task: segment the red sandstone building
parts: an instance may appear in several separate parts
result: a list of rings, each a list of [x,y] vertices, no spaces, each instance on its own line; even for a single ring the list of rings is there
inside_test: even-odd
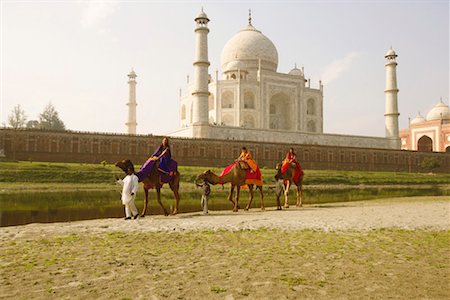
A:
[[[442,100],[431,110],[430,110],[425,118],[419,114],[412,120],[411,120],[409,128],[400,131],[401,145],[401,150],[412,150],[422,152],[450,152],[450,111],[449,106],[442,102]]]

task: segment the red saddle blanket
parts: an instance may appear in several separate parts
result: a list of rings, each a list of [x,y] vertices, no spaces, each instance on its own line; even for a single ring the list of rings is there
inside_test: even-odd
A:
[[[293,176],[293,180],[296,182],[298,182],[298,181],[303,174],[303,171],[298,161],[294,161],[293,164],[295,164],[296,168],[295,167],[295,172]],[[283,175],[287,170],[288,169],[290,164],[288,162],[284,161],[282,165],[281,173],[282,171]]]
[[[252,171],[250,167],[246,171],[246,179],[245,183],[248,184],[253,184],[258,186],[262,186],[262,175],[260,170],[259,167],[255,170],[257,171]],[[238,162],[236,162],[232,164],[224,168],[224,169],[219,176],[220,179],[224,176],[230,172],[235,165],[238,165]],[[223,184],[223,182],[219,181],[219,184]]]

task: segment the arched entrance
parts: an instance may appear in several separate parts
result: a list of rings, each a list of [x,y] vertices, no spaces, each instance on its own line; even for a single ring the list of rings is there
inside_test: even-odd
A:
[[[289,96],[283,93],[278,93],[271,97],[269,105],[269,129],[293,130],[293,116],[292,118],[293,112],[293,106],[289,98]]]
[[[433,145],[432,147],[433,142],[431,138],[427,136],[422,136],[418,141],[417,146],[418,146],[417,148],[419,152],[432,152],[433,150]]]

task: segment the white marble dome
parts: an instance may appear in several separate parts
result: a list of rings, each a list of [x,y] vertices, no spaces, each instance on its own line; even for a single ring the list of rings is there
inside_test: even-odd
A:
[[[434,108],[429,111],[426,117],[427,122],[428,121],[435,120],[440,120],[441,118],[444,120],[450,120],[450,110],[449,106],[444,103],[441,100]]]
[[[258,59],[261,59],[261,68],[266,70],[275,71],[277,70],[278,60],[278,54],[275,46],[272,41],[251,25],[248,25],[236,34],[227,42],[222,51],[221,58],[221,64],[222,70],[227,70],[227,66],[230,62],[238,60],[244,62],[248,69],[258,69]]]
[[[412,120],[411,120],[410,124],[413,125],[421,124],[422,123],[426,122],[426,120],[420,113]]]
[[[242,71],[246,70],[246,66],[245,65],[242,61],[238,60],[234,60],[234,61],[229,62],[224,70],[224,72],[233,71],[241,70]]]
[[[303,74],[301,70],[296,67],[292,69],[288,74],[290,75],[299,76],[303,76]]]

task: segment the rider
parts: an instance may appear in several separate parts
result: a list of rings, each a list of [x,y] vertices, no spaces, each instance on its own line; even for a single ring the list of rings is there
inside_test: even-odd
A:
[[[150,160],[158,160],[159,158],[159,163],[158,170],[171,176],[170,166],[172,161],[171,157],[171,153],[170,149],[169,140],[167,137],[164,137],[161,144],[155,151],[149,159]]]
[[[236,162],[244,162],[250,167],[251,171],[252,172],[256,172],[257,168],[258,168],[256,163],[252,158],[252,156],[249,150],[244,146],[245,147],[242,147],[240,156],[237,158]]]
[[[294,163],[296,166],[296,170],[300,171],[302,170],[300,164],[297,160],[296,157],[296,153],[295,153],[293,148],[291,147],[286,155],[285,159],[283,161],[281,171],[283,173],[285,173],[288,168],[289,168],[290,164]]]

